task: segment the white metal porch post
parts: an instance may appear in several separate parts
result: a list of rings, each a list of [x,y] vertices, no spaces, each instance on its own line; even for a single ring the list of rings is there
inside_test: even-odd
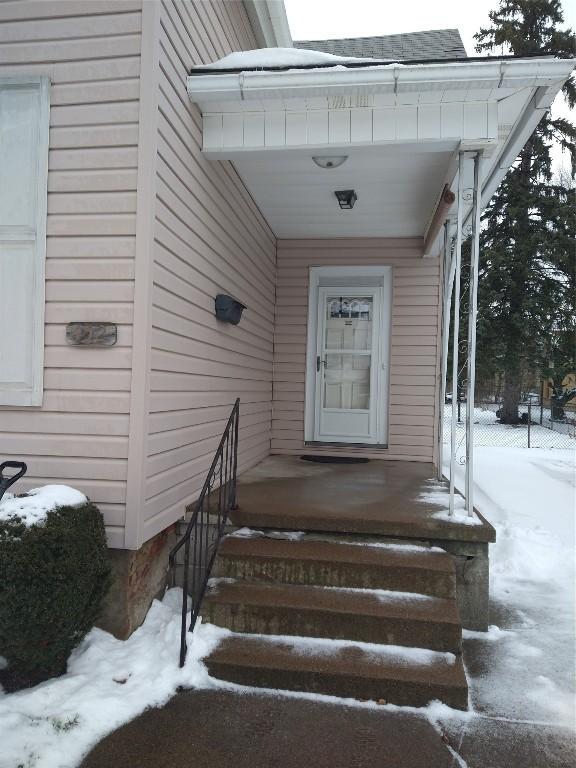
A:
[[[474,157],[474,193],[472,215],[472,238],[470,263],[468,322],[467,392],[466,403],[466,463],[465,486],[465,504],[468,515],[473,516],[474,503],[473,494],[474,468],[474,410],[475,392],[477,300],[479,261],[480,217],[481,203],[481,173],[482,151],[477,151]]]
[[[443,454],[444,432],[444,408],[446,395],[447,373],[451,303],[454,275],[454,259],[452,255],[452,222],[448,219],[444,225],[444,278],[442,300],[442,346],[440,370],[438,425],[437,454],[437,480],[443,480]]]
[[[464,153],[460,151],[459,156],[458,185],[457,211],[456,240],[454,258],[454,301],[453,336],[452,383],[451,436],[449,506],[449,514],[454,515],[455,482],[456,444],[457,436],[456,432],[457,416],[458,357],[459,318],[460,304],[461,262],[463,214],[462,196],[463,192],[464,160]]]

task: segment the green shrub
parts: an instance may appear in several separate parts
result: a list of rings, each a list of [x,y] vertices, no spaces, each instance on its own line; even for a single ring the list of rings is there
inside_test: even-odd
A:
[[[89,502],[81,506],[64,506],[49,512],[44,523],[27,527],[18,518],[0,521],[0,654],[9,662],[0,672],[0,682],[7,691],[30,686],[65,672],[68,655],[95,623],[110,582],[110,569],[107,556],[104,526],[101,514],[95,505]]]

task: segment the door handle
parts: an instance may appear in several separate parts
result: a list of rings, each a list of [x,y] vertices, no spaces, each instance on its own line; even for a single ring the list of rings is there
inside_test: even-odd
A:
[[[318,355],[316,359],[316,364],[317,372],[319,372],[322,364],[326,365],[326,361],[321,359],[322,358]]]

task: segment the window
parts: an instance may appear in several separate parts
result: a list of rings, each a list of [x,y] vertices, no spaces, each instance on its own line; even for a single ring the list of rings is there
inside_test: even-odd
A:
[[[46,247],[46,222],[49,110],[49,83],[47,78],[0,78],[0,405],[41,405],[43,381],[44,321],[44,270]]]

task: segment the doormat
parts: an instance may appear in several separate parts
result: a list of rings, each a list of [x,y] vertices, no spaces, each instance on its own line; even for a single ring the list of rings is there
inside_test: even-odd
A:
[[[360,457],[328,456],[321,455],[303,455],[299,459],[306,461],[317,463],[336,464],[361,464],[368,463],[371,459]]]

